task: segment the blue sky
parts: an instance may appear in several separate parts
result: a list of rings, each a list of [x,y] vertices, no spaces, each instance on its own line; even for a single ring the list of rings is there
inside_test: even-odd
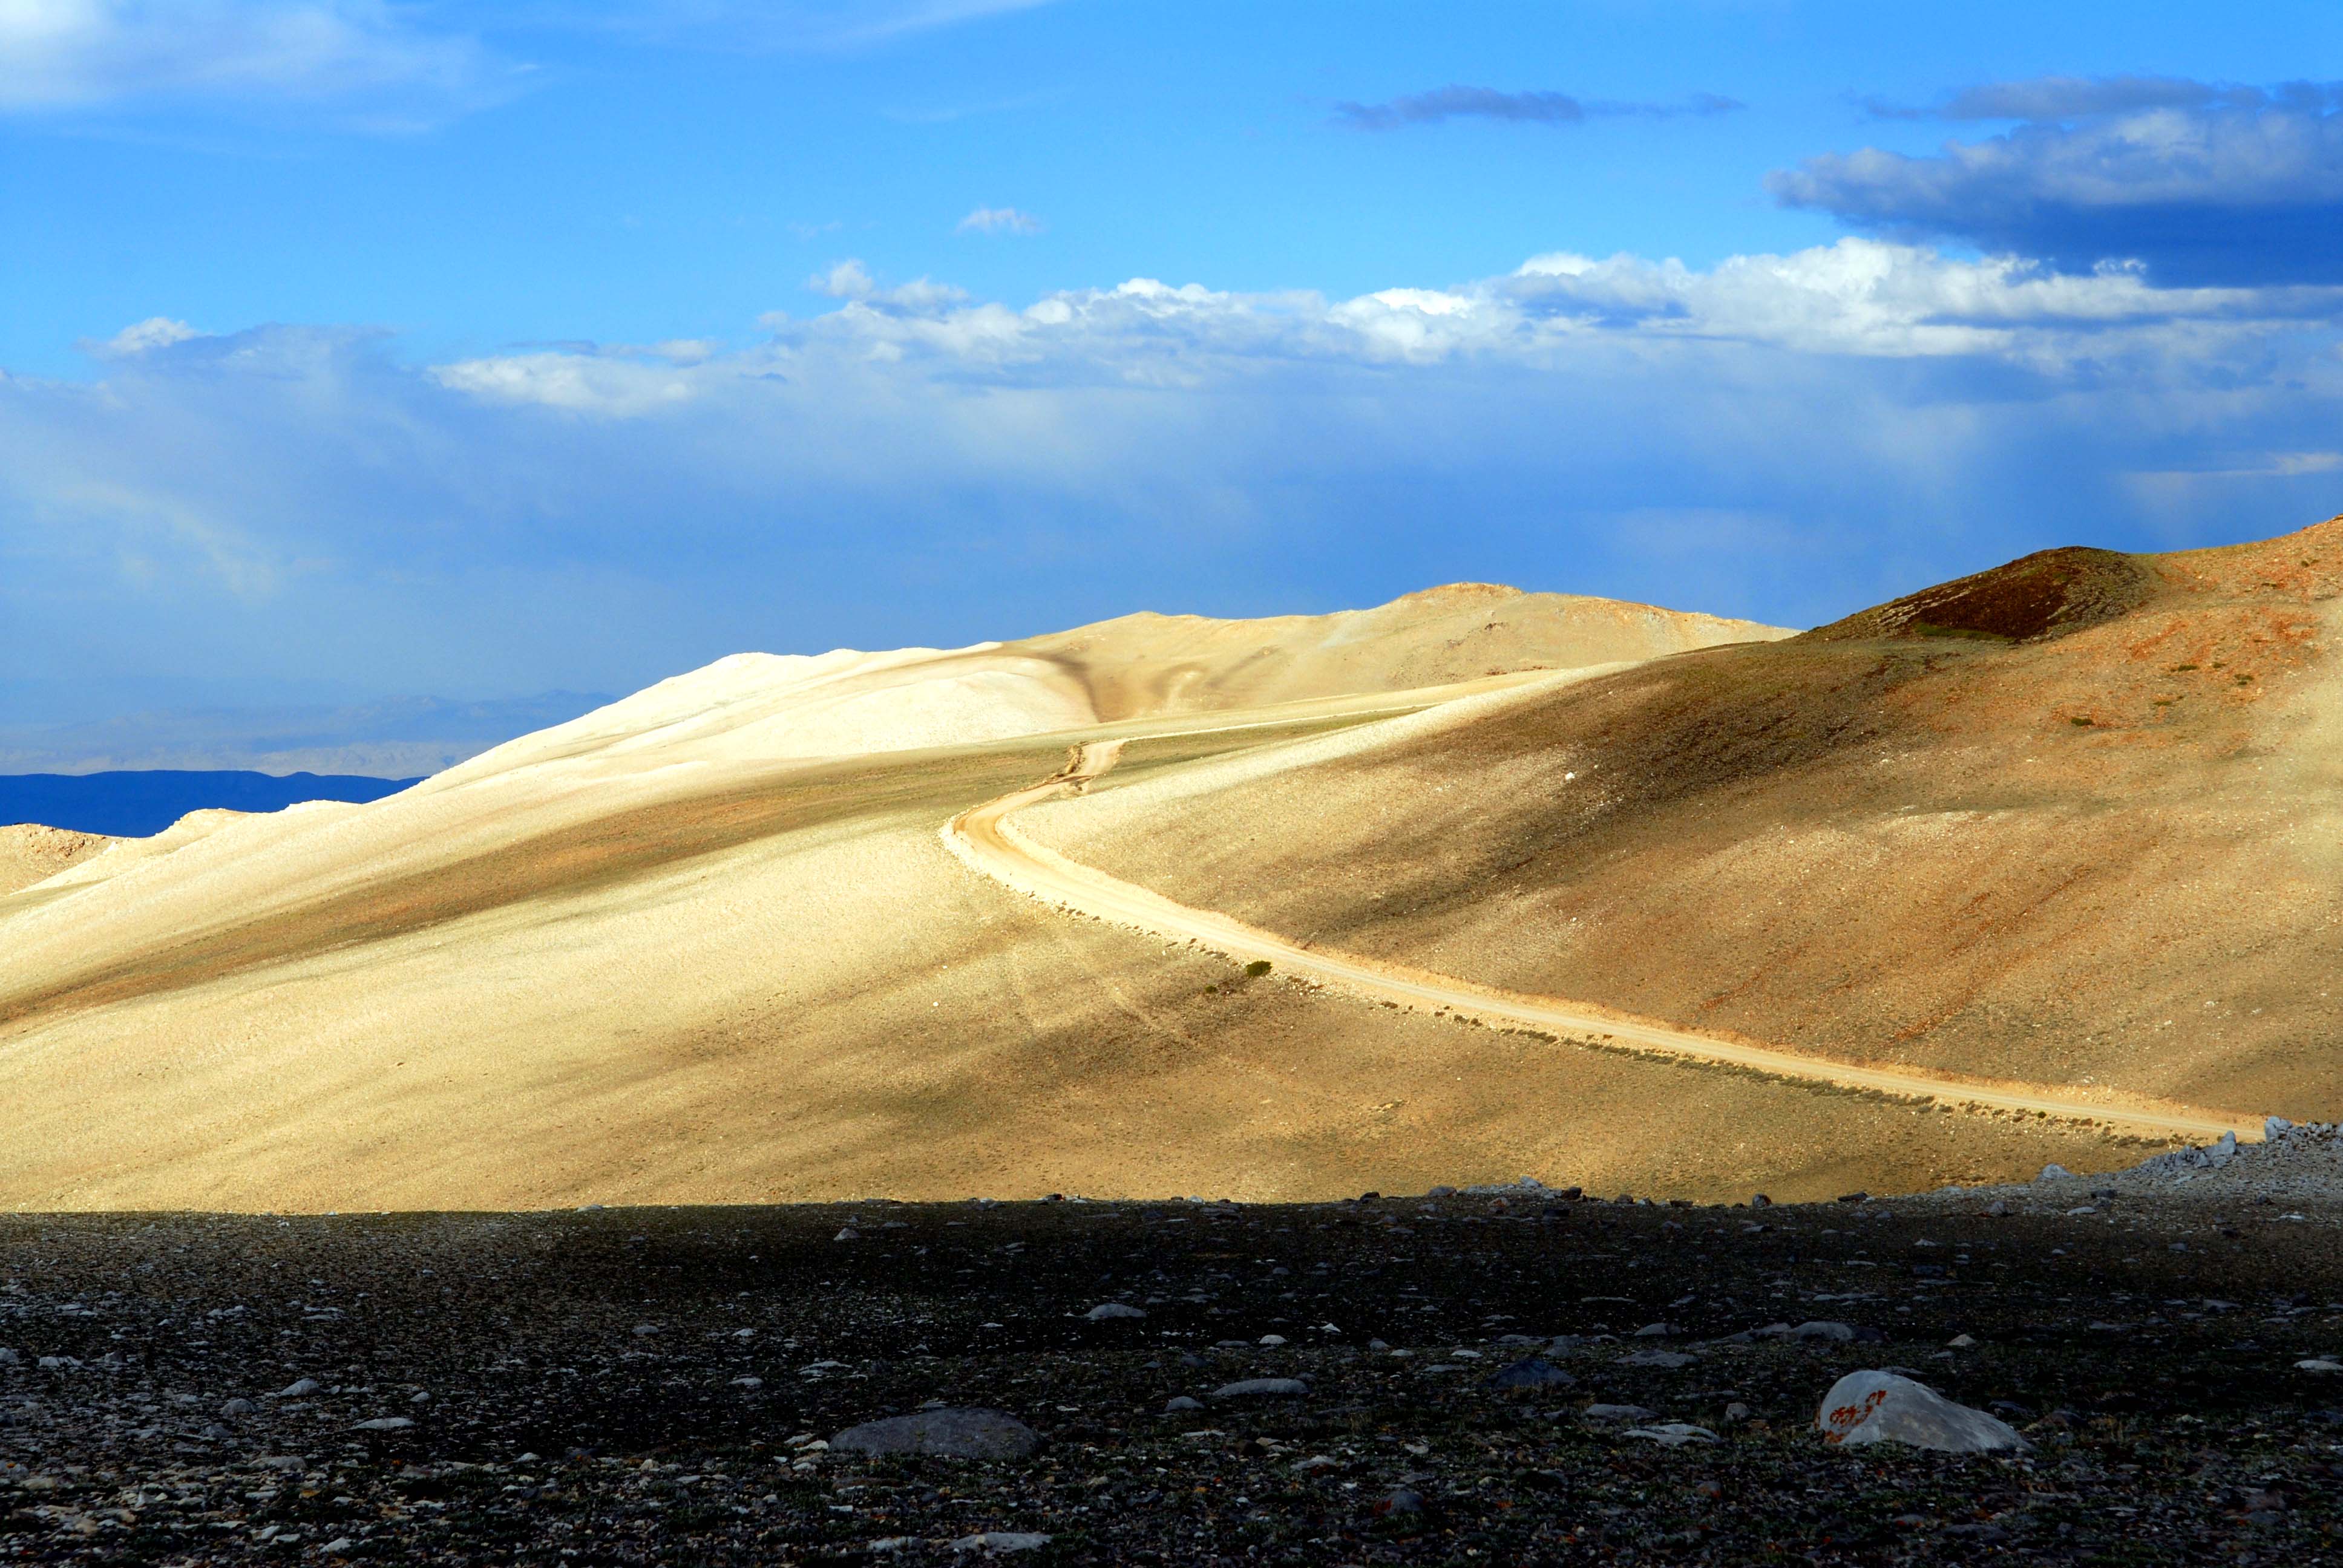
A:
[[[0,9],[0,704],[105,708],[165,690],[239,699],[628,689],[735,649],[968,642],[1149,608],[1239,615],[1371,603],[1432,581],[1477,577],[1805,623],[2050,543],[2180,546],[2276,533],[2343,509],[2343,24],[2333,5],[1865,5],[1754,0],[1460,5],[882,0],[780,5],[20,0]]]

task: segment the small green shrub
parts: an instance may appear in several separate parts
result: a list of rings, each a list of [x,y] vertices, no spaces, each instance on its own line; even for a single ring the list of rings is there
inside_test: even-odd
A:
[[[1256,979],[1269,974],[1272,967],[1270,961],[1263,960],[1257,960],[1247,964],[1243,971],[1247,977]]]

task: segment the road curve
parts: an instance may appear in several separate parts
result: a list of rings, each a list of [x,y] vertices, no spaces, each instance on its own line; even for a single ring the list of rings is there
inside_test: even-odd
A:
[[[1191,908],[1065,857],[1019,834],[1009,820],[1018,810],[1070,789],[1078,790],[1115,765],[1125,741],[1112,739],[1080,746],[1059,774],[963,811],[943,826],[945,846],[971,868],[1017,891],[1064,909],[1164,938],[1196,942],[1240,961],[1266,960],[1291,976],[1413,1010],[1440,1012],[1493,1026],[1557,1033],[1584,1045],[1654,1053],[1973,1109],[2032,1112],[2208,1141],[2228,1132],[2246,1141],[2261,1137],[2260,1120],[2189,1107],[2129,1104],[2037,1085],[1977,1082],[1909,1070],[1855,1065],[1611,1016],[1585,1004],[1509,991],[1302,943],[1210,910]]]

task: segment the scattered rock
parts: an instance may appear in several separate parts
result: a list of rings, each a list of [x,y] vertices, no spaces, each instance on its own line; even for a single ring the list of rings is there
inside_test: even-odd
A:
[[[1680,1422],[1627,1428],[1621,1435],[1655,1442],[1666,1446],[1674,1447],[1692,1442],[1714,1443],[1719,1441],[1716,1433],[1705,1428]]]
[[[1693,1364],[1701,1359],[1695,1355],[1684,1352],[1656,1350],[1645,1350],[1620,1357],[1619,1365],[1675,1370]]]
[[[875,1454],[911,1453],[978,1460],[1020,1459],[1030,1456],[1040,1445],[1040,1435],[1021,1421],[999,1410],[944,1408],[870,1422],[847,1429],[830,1441],[830,1451]]]
[[[991,1531],[960,1538],[949,1543],[949,1549],[956,1554],[980,1551],[990,1554],[1037,1550],[1048,1544],[1052,1538],[1047,1533]]]
[[[1395,1489],[1375,1499],[1372,1505],[1372,1513],[1378,1517],[1420,1515],[1424,1512],[1424,1500],[1421,1493],[1403,1487]]]
[[[1087,1321],[1097,1322],[1119,1320],[1141,1320],[1148,1316],[1144,1310],[1119,1302],[1104,1302],[1091,1308],[1084,1314]]]
[[[1892,1442],[1944,1452],[1970,1452],[2024,1450],[2028,1446],[2013,1428],[1986,1412],[1955,1403],[1913,1380],[1886,1371],[1860,1371],[1839,1379],[1827,1392],[1817,1413],[1816,1425],[1829,1444],[1852,1445]]]
[[[1190,1396],[1181,1395],[1168,1400],[1164,1407],[1165,1412],[1170,1413],[1201,1411],[1205,1408],[1201,1402]]]
[[[316,1380],[305,1377],[297,1380],[282,1390],[277,1391],[276,1397],[282,1399],[300,1398],[319,1392],[322,1385]]]
[[[401,1416],[389,1416],[371,1419],[356,1423],[352,1430],[365,1432],[387,1432],[404,1430],[412,1427],[415,1423],[411,1418]]]
[[[2056,1162],[2046,1165],[2036,1181],[2043,1181],[2071,1177],[2074,1173]]]
[[[1579,1412],[1584,1420],[1598,1423],[1641,1422],[1654,1420],[1657,1412],[1642,1406],[1595,1402],[1588,1405]]]
[[[2343,1363],[2330,1358],[2318,1357],[2301,1360],[2295,1362],[2296,1370],[2318,1373],[2343,1372]]]
[[[1533,1356],[1514,1362],[1493,1372],[1488,1380],[1492,1386],[1504,1388],[1574,1385],[1577,1379],[1540,1357]]]
[[[249,1400],[238,1397],[227,1400],[219,1408],[219,1413],[224,1417],[232,1419],[245,1417],[253,1413],[256,1406]]]
[[[1224,1400],[1265,1397],[1286,1398],[1306,1396],[1309,1392],[1307,1384],[1295,1378],[1256,1378],[1229,1382],[1212,1391],[1211,1397],[1215,1400]]]

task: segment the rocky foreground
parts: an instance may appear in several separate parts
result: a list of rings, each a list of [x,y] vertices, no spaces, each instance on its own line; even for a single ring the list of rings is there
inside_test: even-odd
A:
[[[2110,1178],[1802,1207],[1687,1208],[1517,1188],[1272,1208],[1194,1201],[307,1217],[0,1217],[0,1560],[55,1563],[468,1562],[507,1563],[1665,1562],[2313,1563],[2343,1552],[2334,1506],[2343,1469],[2343,1228],[2334,1139],[2309,1134]],[[2024,1445],[1971,1453],[1825,1442],[1816,1417],[1842,1375],[1883,1370],[1924,1382]],[[908,1442],[990,1457],[898,1452]]]

